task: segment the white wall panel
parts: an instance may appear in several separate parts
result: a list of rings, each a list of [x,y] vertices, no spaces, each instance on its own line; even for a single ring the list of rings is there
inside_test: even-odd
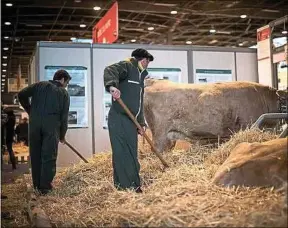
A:
[[[44,67],[47,65],[62,66],[82,66],[87,67],[87,79],[88,85],[87,89],[88,95],[88,128],[84,128],[68,129],[66,137],[67,141],[71,143],[83,156],[87,158],[91,157],[93,153],[92,144],[92,120],[91,109],[92,111],[91,102],[91,53],[89,48],[67,48],[43,47],[39,46],[39,57],[40,77],[40,81],[44,80],[45,71]],[[66,146],[59,144],[59,148],[57,164],[59,166],[65,166],[80,160],[77,155]]]
[[[93,48],[93,74],[94,82],[93,86],[94,90],[94,118],[95,140],[95,152],[99,152],[103,151],[110,150],[110,142],[108,133],[108,129],[103,129],[102,125],[103,125],[104,112],[103,107],[103,97],[104,91],[103,76],[104,68],[109,65],[114,63],[125,59],[131,56],[132,49],[111,49]],[[180,68],[182,73],[181,77],[181,81],[188,83],[187,51],[160,50],[148,50],[154,57],[154,61],[150,63],[149,67],[154,68]]]
[[[193,74],[194,82],[196,82],[196,69],[205,69],[226,70],[231,70],[232,72],[232,79],[235,80],[235,67],[234,52],[219,52],[199,51],[193,51]]]
[[[247,81],[258,82],[258,78],[257,61],[257,53],[236,53],[236,57],[237,75],[237,81]]]
[[[272,67],[270,58],[266,58],[268,59],[265,59],[258,61],[258,65],[259,83],[261,84],[273,87],[273,79],[271,75],[272,75]]]

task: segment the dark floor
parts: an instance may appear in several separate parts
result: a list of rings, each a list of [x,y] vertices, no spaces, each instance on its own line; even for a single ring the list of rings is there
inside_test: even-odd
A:
[[[10,164],[4,164],[2,165],[1,176],[1,184],[5,184],[12,183],[15,181],[24,174],[28,174],[29,172],[29,164],[27,163],[23,163],[25,164],[18,164],[16,170],[12,170],[12,165]]]

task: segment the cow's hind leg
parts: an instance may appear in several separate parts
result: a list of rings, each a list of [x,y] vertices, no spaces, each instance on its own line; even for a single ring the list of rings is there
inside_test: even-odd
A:
[[[164,131],[159,132],[151,129],[153,140],[154,145],[156,148],[160,153],[169,151],[175,147],[176,141],[174,140],[170,140],[168,137],[168,132]]]

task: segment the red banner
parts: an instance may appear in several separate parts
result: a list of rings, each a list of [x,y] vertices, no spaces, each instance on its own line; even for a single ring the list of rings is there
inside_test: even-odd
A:
[[[98,22],[94,27],[92,33],[93,43],[111,43],[115,42],[118,38],[118,2],[115,2],[111,8],[107,12]]]
[[[262,30],[257,32],[257,42],[258,42],[268,39],[270,36],[270,28],[268,28],[270,27],[266,28]]]

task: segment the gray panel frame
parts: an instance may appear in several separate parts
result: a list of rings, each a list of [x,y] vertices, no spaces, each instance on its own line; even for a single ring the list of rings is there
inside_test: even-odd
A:
[[[95,129],[94,112],[95,112],[94,107],[94,92],[93,88],[94,82],[94,75],[93,58],[93,48],[90,48],[90,60],[91,82],[91,114],[92,133],[92,153],[94,156],[95,152],[95,147],[96,149],[95,142]]]
[[[197,46],[167,45],[158,45],[136,44],[93,44],[87,43],[57,42],[53,42],[39,41],[37,44],[38,47],[44,47],[65,48],[89,48],[114,49],[133,49],[141,47],[146,49],[155,50],[171,50],[180,51],[178,50],[187,51],[196,51],[225,52],[229,52],[250,53],[257,53],[257,49],[247,48],[240,48],[218,47],[201,46]]]
[[[191,50],[190,49],[187,53],[187,60],[188,76],[188,83],[189,83],[193,84],[194,82],[194,71],[193,56],[193,51]]]
[[[141,47],[142,48],[153,50],[173,50],[192,51],[196,51],[225,52],[232,52],[257,53],[257,49],[247,48],[238,48],[218,47],[197,46],[186,46],[174,45],[176,46],[170,45],[157,45],[127,44],[92,44],[92,48],[116,49],[133,49]]]
[[[235,77],[235,81],[238,81],[237,72],[238,67],[237,66],[237,52],[234,52],[234,65]]]
[[[35,70],[35,81],[38,82],[40,81],[40,58],[39,60],[40,52],[39,43],[37,43],[36,51],[35,64],[36,69]]]
[[[41,41],[37,42],[38,47],[60,48],[91,48],[91,44],[84,43],[80,43],[64,42],[52,42]]]
[[[91,125],[92,137],[92,155],[96,154],[95,153],[95,142],[94,138],[95,136],[94,115],[94,101],[93,80],[94,80],[93,73],[94,73],[93,66],[93,49],[91,44],[83,43],[74,43],[68,42],[70,43],[58,42],[53,42],[39,41],[37,42],[36,55],[35,64],[37,64],[37,75],[36,77],[38,82],[40,79],[40,58],[39,60],[40,52],[41,48],[80,48],[90,49],[90,64],[91,86],[90,84],[91,90],[91,100],[90,104],[91,110],[90,109],[91,115],[91,121],[92,127]],[[76,128],[68,128],[71,129],[78,129]]]

